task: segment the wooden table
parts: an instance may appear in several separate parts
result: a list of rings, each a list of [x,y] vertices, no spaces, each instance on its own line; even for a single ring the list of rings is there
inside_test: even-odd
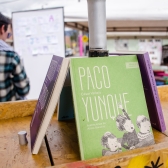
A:
[[[33,155],[31,154],[30,141],[30,127],[31,115],[33,114],[37,100],[32,100],[30,101],[21,101],[5,103],[0,103],[0,168],[40,168],[48,166],[51,166],[49,156],[48,158],[48,154],[44,140],[43,142],[38,155]],[[21,146],[19,145],[18,132],[22,130],[26,130],[27,132],[28,145],[26,146]]]
[[[25,101],[5,103],[0,103],[0,168],[31,168],[35,167],[38,168],[45,167],[56,168],[54,167],[63,168],[90,168],[89,165],[93,165],[92,168],[96,166],[100,168],[105,167],[106,168],[120,166],[121,168],[125,168],[133,165],[133,168],[137,166],[134,164],[139,162],[139,168],[144,164],[151,166],[151,161],[153,160],[157,161],[160,155],[160,163],[166,160],[165,167],[166,163],[168,167],[168,137],[165,135],[153,129],[156,144],[152,146],[137,149],[117,154],[110,156],[106,156],[89,160],[84,161],[80,161],[78,142],[76,130],[76,126],[74,120],[66,122],[57,122],[55,113],[47,131],[47,136],[52,153],[53,159],[56,166],[49,167],[51,166],[46,147],[44,141],[43,142],[38,155],[31,155],[30,144],[29,127],[31,118],[37,101],[35,100],[33,101]],[[168,120],[168,86],[166,87],[158,87],[159,96],[162,102],[162,106],[164,113],[165,120]],[[26,130],[28,134],[27,136],[29,142],[27,146],[20,146],[17,133],[21,130]],[[168,129],[168,122],[166,122],[167,126]]]
[[[0,121],[0,167],[3,168],[35,168],[39,167],[40,168],[48,166],[51,166],[46,147],[44,142],[43,142],[38,155],[33,155],[31,154],[30,141],[30,134],[29,127],[31,119],[31,115],[30,117],[17,118]],[[26,146],[21,146],[19,145],[19,141],[17,133],[22,130],[26,130],[28,134],[27,136],[28,140],[28,145]]]

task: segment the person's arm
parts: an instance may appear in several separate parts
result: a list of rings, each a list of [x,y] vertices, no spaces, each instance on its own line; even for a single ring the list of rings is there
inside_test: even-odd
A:
[[[23,65],[21,61],[19,56],[15,53],[14,56],[12,63],[13,69],[13,73],[12,71],[13,78],[12,78],[14,86],[15,86],[15,89],[18,95],[22,97],[26,96],[29,92],[30,88],[29,80],[27,76]]]
[[[122,106],[120,103],[118,106],[122,111],[125,116],[126,116],[128,120],[130,120],[130,116],[129,118],[128,114]]]
[[[130,117],[129,117],[127,112],[123,109],[122,110],[122,111],[127,118],[129,121],[130,119]]]

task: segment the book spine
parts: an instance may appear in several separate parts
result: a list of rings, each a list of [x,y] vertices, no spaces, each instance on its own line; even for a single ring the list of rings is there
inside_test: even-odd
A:
[[[154,75],[150,60],[148,53],[146,53],[144,54],[144,58],[146,66],[146,67],[149,77],[151,87],[153,94],[154,100],[158,114],[159,119],[161,127],[161,131],[165,131],[166,129],[164,118],[161,106],[159,97],[157,89]]]

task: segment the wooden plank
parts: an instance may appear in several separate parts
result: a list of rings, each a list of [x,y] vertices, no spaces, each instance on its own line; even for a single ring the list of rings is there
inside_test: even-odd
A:
[[[166,102],[164,101],[168,102],[168,85],[162,85],[164,86],[159,86],[157,87],[160,100],[162,101],[160,102]]]
[[[5,120],[0,120],[0,167],[3,168],[40,168],[48,166],[51,166],[47,151],[44,140],[43,142],[38,155],[33,155],[31,154],[30,141],[30,125],[31,117],[25,117],[21,118],[17,118]],[[27,132],[28,145],[24,146],[20,146],[18,137],[17,133],[22,130],[28,131]]]
[[[37,100],[25,100],[23,101],[16,101],[10,102],[0,103],[0,120],[8,119],[13,118],[20,117],[24,117],[29,116],[33,114],[36,106]],[[56,112],[57,110],[57,106],[55,111]]]
[[[10,102],[0,103],[0,120],[8,119],[18,117],[23,117],[32,115],[34,112],[35,107],[37,102],[37,100],[27,100],[29,101],[23,100],[25,101],[16,101]]]
[[[161,164],[163,164],[164,165],[160,167],[163,168],[167,168],[168,164],[168,142],[163,142],[165,143],[161,143],[149,147],[132,150],[125,152],[119,153],[121,154],[116,154],[109,156],[105,156],[98,158],[87,160],[70,163],[49,167],[47,168],[145,168],[145,166],[150,166],[149,168],[156,168]],[[152,162],[156,165],[156,164],[158,160],[158,166],[152,167],[151,161]]]

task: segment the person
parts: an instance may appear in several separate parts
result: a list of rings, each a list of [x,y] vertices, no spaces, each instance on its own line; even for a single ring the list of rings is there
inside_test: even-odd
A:
[[[151,131],[151,125],[149,119],[143,115],[141,115],[137,117],[137,125],[140,131],[139,131],[137,135],[138,135],[139,141],[142,141],[147,139],[151,137],[153,137]]]
[[[88,43],[85,47],[85,56],[88,56],[89,52],[89,45]]]
[[[2,102],[20,100],[24,99],[27,94],[29,93],[30,87],[29,80],[26,74],[24,67],[20,58],[18,54],[14,51],[13,52],[13,48],[6,43],[5,40],[11,36],[11,34],[9,31],[9,29],[11,25],[11,20],[7,17],[0,13],[0,102]]]
[[[125,148],[126,149],[134,149],[135,147],[139,142],[139,141],[136,131],[134,127],[134,125],[131,120],[129,116],[125,110],[122,106],[123,105],[119,104],[119,108],[121,109],[123,113],[122,115],[118,115],[116,118],[116,123],[117,127],[120,131],[124,131],[125,132],[122,139],[121,146]]]
[[[109,132],[107,132],[102,136],[101,141],[102,146],[106,148],[107,149],[103,149],[102,152],[102,156],[106,156],[121,152],[122,151],[121,146],[121,145],[118,141],[116,137],[116,136]]]

